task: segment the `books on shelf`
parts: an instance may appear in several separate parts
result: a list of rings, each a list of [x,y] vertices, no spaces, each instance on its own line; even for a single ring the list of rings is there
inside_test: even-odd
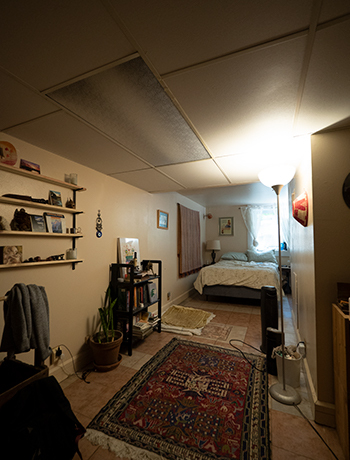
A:
[[[133,335],[135,338],[143,340],[144,339],[150,335],[152,332],[153,334],[153,328],[151,327],[146,329],[141,330],[133,329]]]
[[[131,290],[126,288],[118,288],[118,310],[123,311],[129,311],[131,303],[132,300],[132,309],[142,308],[150,303],[148,288],[146,284],[136,285],[132,288],[133,299],[131,300]]]

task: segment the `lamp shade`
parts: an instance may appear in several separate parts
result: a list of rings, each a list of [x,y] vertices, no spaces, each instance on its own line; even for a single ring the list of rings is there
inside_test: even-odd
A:
[[[217,251],[221,250],[220,240],[210,240],[206,242],[206,250],[212,250]]]
[[[282,185],[283,186],[290,182],[294,176],[295,172],[295,167],[291,165],[279,164],[277,165],[273,165],[261,171],[258,175],[260,182],[266,186],[271,187],[278,185]]]

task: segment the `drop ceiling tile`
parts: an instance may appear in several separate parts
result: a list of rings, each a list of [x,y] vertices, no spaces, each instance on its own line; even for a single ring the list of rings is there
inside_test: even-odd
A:
[[[117,174],[111,174],[111,176],[121,181],[129,184],[146,191],[151,192],[171,192],[181,190],[183,189],[183,187],[165,176],[156,170],[154,169],[143,170],[123,173]]]
[[[25,122],[33,118],[39,117],[58,110],[56,105],[48,101],[38,94],[32,91],[5,73],[0,71],[0,98],[1,102],[0,119],[0,130]]]
[[[349,0],[323,0],[322,3],[321,13],[319,17],[319,23],[323,23],[323,22],[331,20],[339,16],[344,15],[350,13],[350,4]]]
[[[158,169],[188,188],[205,187],[224,185],[228,184],[228,181],[217,166],[213,160],[209,159],[210,160],[205,160],[182,164],[167,166],[158,168]]]
[[[220,56],[303,29],[307,29],[309,25],[312,3],[301,0],[295,0],[291,2],[282,2],[278,0],[272,0],[261,2],[254,0],[237,1],[227,0],[222,0],[218,3],[210,0],[178,0],[174,2],[159,2],[159,0],[148,0],[146,8],[143,0],[130,0],[124,3],[117,0],[112,0],[115,10],[130,32],[141,46],[141,53],[149,58],[160,74],[169,72]]]
[[[230,59],[166,78],[166,83],[189,117],[214,157],[229,155],[256,150],[263,140],[267,142],[278,137],[291,136],[301,69],[302,65],[306,38],[300,37],[274,46],[235,56]]]
[[[217,158],[216,160],[221,169],[223,170],[230,180],[232,184],[241,184],[259,182],[258,173],[270,165],[278,162],[284,164],[290,164],[296,167],[300,160],[299,155],[292,156],[291,151],[286,150],[266,152],[261,152],[258,148],[255,153],[249,154],[243,154]]]
[[[49,96],[63,106],[123,145],[154,166],[158,166],[209,158],[208,153],[157,80],[141,58],[137,58],[53,92]]]
[[[349,58],[350,52],[350,20],[319,30],[316,34],[313,51],[310,63],[297,124],[296,127],[296,134],[311,133],[320,130],[341,120],[349,117],[350,111],[350,62]]]
[[[2,26],[0,56],[0,62],[3,67],[21,79],[39,90],[43,90],[100,67],[135,52],[134,48],[127,40],[101,2],[94,0],[62,0],[55,2],[40,0],[29,2],[23,0],[14,2],[0,2],[0,14]]]
[[[202,189],[180,191],[179,193],[187,197],[197,203],[205,207],[218,206],[236,206],[250,204],[276,204],[276,196],[273,190],[265,186],[259,182],[254,183],[222,187],[217,187]],[[281,193],[287,190],[285,187]]]
[[[147,165],[102,135],[87,126],[73,117],[61,111],[56,113],[4,131],[8,134],[68,159],[106,174],[128,171],[135,169],[141,169],[147,167]]]
[[[257,156],[253,158],[254,157],[247,155],[243,154],[241,155],[234,155],[225,157],[221,157],[216,160],[220,166],[229,178],[232,184],[237,185],[235,184],[252,183],[258,181],[258,173],[264,168],[266,164],[263,158],[259,159]]]

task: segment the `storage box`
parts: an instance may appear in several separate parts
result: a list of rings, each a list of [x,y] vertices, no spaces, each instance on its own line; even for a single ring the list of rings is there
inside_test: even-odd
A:
[[[296,388],[300,387],[300,377],[301,357],[297,359],[284,359],[285,367],[285,384],[290,386]],[[279,383],[283,383],[282,360],[282,356],[276,354],[276,359],[278,379]]]
[[[19,390],[38,379],[48,377],[48,366],[42,366],[38,367],[24,363],[16,359],[5,359],[0,362],[0,407],[6,402],[10,400]]]

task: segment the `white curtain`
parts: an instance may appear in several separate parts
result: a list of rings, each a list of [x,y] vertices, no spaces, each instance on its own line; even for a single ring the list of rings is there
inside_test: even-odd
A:
[[[248,205],[248,206],[241,207],[241,213],[247,229],[252,238],[253,243],[253,248],[255,248],[258,246],[257,236],[259,231],[261,219],[263,208],[259,206],[252,206]]]
[[[285,242],[287,243],[287,247],[289,250],[290,238],[290,222],[289,215],[290,217],[289,207],[288,196],[286,196],[281,199],[280,200],[280,210],[281,232],[281,242]]]

